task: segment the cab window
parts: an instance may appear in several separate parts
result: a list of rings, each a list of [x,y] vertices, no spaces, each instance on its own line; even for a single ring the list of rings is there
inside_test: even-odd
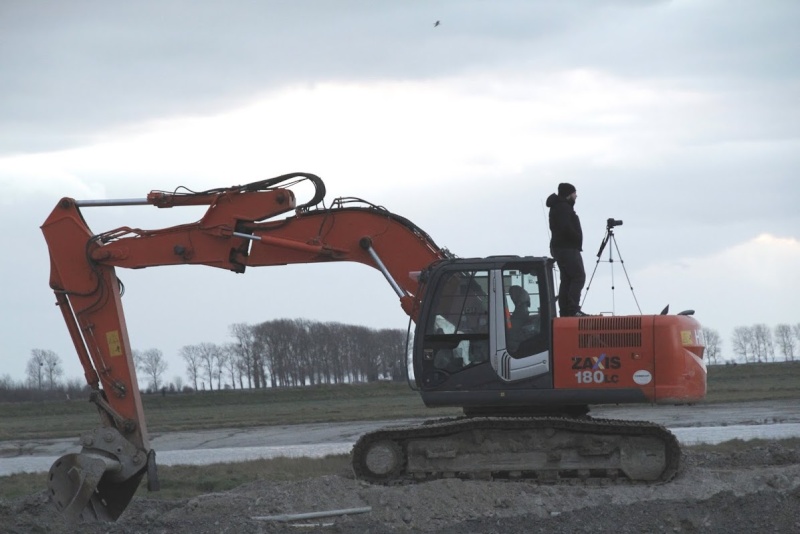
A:
[[[503,283],[505,310],[505,328],[506,350],[514,357],[523,357],[546,350],[546,337],[542,332],[542,289],[545,285],[540,283],[540,278],[536,272],[526,272],[522,270],[508,269],[503,271]]]
[[[488,360],[489,344],[488,271],[457,271],[443,275],[437,286],[432,303],[431,313],[426,326],[425,348],[432,353],[433,364],[435,368],[451,372],[455,372],[470,365]]]

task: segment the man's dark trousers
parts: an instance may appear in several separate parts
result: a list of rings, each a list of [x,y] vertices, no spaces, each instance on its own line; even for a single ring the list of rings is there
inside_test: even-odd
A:
[[[576,315],[580,308],[580,295],[585,283],[586,277],[584,266],[581,253],[578,249],[561,248],[555,249],[550,250],[552,257],[556,260],[560,273],[560,286],[558,298],[560,314],[563,317]]]

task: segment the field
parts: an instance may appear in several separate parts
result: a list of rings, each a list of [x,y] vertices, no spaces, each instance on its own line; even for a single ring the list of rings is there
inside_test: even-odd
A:
[[[456,409],[428,409],[406,383],[382,383],[257,390],[228,390],[187,394],[145,395],[143,399],[149,432],[184,431],[228,427],[235,428],[320,422],[337,422],[357,420],[385,420],[414,417],[434,417],[461,413]],[[714,366],[709,367],[707,403],[800,398],[800,362]],[[58,402],[0,403],[0,441],[16,439],[36,439],[77,436],[76,429],[92,429],[98,424],[96,410],[84,400],[73,399]]]
[[[97,530],[107,532],[146,531],[154,527],[177,532],[222,532],[228,529],[206,526],[209,510],[219,500],[221,513],[231,525],[247,530],[249,524],[241,516],[265,499],[288,500],[284,505],[270,504],[266,508],[346,507],[376,501],[378,505],[398,501],[369,520],[345,519],[340,532],[426,530],[461,532],[463,513],[477,521],[474,532],[483,532],[506,514],[514,517],[515,491],[504,485],[452,481],[395,489],[362,485],[350,477],[347,455],[317,459],[279,459],[202,467],[159,467],[162,491],[151,495],[142,487],[116,530]],[[661,489],[629,494],[626,489],[614,489],[615,501],[632,500],[635,511],[637,499],[648,499],[649,515],[634,512],[642,522],[662,507],[669,513],[676,506],[690,510],[668,530],[676,532],[699,530],[721,532],[730,530],[727,521],[749,507],[789,506],[790,514],[774,531],[800,531],[800,476],[800,438],[773,442],[731,442],[718,446],[687,447],[685,461],[690,471]],[[374,384],[253,391],[226,391],[162,396],[149,394],[144,400],[150,432],[160,432],[331,421],[376,420],[457,414],[457,410],[430,410],[424,407],[416,394],[404,384]],[[800,399],[800,362],[710,367],[709,372],[709,393],[705,403],[740,403],[744,410],[750,400]],[[76,436],[79,430],[94,428],[97,422],[93,407],[82,401],[66,401],[55,403],[0,404],[0,440]],[[44,474],[26,474],[0,478],[0,524],[17,516],[23,533],[37,514],[49,514],[41,496],[47,480]],[[553,532],[571,532],[574,525],[557,515],[572,509],[566,501],[577,490],[586,507],[599,506],[604,497],[589,490],[540,489],[532,490],[525,514],[553,525]],[[473,502],[469,511],[452,501],[430,505],[449,491]],[[433,505],[440,523],[424,523],[416,514]],[[704,510],[702,503],[717,499],[719,508],[732,507],[727,514]],[[511,518],[506,526],[524,528],[525,520]],[[222,510],[238,510],[236,518],[227,517]],[[257,531],[283,531],[277,527],[266,529],[259,524]],[[620,509],[620,517],[630,517],[633,512]],[[56,515],[44,522],[58,524]],[[196,519],[195,514],[204,514],[205,520]],[[250,503],[242,509],[241,498]],[[636,527],[651,528],[649,522]],[[316,500],[305,502],[312,494]]]

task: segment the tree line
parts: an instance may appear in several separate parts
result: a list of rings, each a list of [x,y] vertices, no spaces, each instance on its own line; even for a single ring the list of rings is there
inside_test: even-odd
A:
[[[724,358],[722,351],[722,339],[716,330],[709,328],[703,328],[705,340],[705,357],[709,364],[730,363],[748,363],[784,361],[795,361],[800,355],[800,323],[792,325],[782,323],[772,328],[764,324],[757,324],[749,326],[739,326],[734,329],[731,339],[731,348],[733,357]]]
[[[169,365],[160,349],[133,350],[133,358],[139,373],[139,385],[145,391],[160,392],[256,388],[366,382],[381,380],[403,380],[405,376],[405,352],[406,332],[398,329],[376,329],[333,322],[317,322],[304,319],[277,319],[253,325],[242,323],[229,325],[229,332],[233,341],[224,344],[202,343],[180,347],[179,354],[183,360],[188,381],[185,385],[182,376],[177,375],[168,384],[163,378]],[[800,357],[800,323],[792,325],[782,323],[772,328],[762,324],[735,327],[731,337],[731,356],[723,353],[721,335],[712,328],[703,328],[706,361],[710,364],[794,361]],[[0,401],[23,401],[47,398],[55,399],[76,397],[88,387],[78,378],[62,380],[64,373],[60,357],[52,350],[32,349],[26,368],[26,379],[20,383],[7,375],[0,376]]]
[[[405,375],[405,331],[397,329],[376,329],[333,322],[316,322],[304,319],[277,319],[253,325],[241,323],[228,326],[233,342],[218,344],[206,342],[180,347],[179,354],[184,362],[188,383],[184,385],[182,376],[176,376],[168,383],[163,379],[169,365],[161,349],[132,350],[132,356],[139,374],[139,387],[146,392],[171,392],[182,391],[256,388],[364,382],[383,380],[403,380]],[[0,376],[0,400],[21,401],[46,398],[64,398],[88,388],[79,378],[62,382],[63,369],[60,357],[51,350],[33,349],[26,368],[26,380],[18,383],[8,375]]]
[[[779,324],[773,330],[763,324],[757,324],[749,327],[741,326],[734,329],[732,340],[732,351],[745,362],[761,362],[776,361],[776,355],[787,361],[794,361],[800,345],[800,322],[794,325]]]
[[[194,389],[219,389],[223,387],[254,388],[366,382],[381,380],[403,380],[405,365],[405,332],[398,329],[376,329],[333,322],[317,322],[304,319],[277,319],[254,325],[242,323],[230,325],[229,330],[234,342],[221,345],[206,343],[184,346],[179,351],[186,365],[186,374]]]

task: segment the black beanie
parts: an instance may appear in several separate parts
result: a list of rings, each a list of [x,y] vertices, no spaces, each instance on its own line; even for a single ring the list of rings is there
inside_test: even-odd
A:
[[[563,198],[567,197],[573,193],[576,192],[576,188],[572,184],[566,183],[560,183],[558,186],[558,196]]]

